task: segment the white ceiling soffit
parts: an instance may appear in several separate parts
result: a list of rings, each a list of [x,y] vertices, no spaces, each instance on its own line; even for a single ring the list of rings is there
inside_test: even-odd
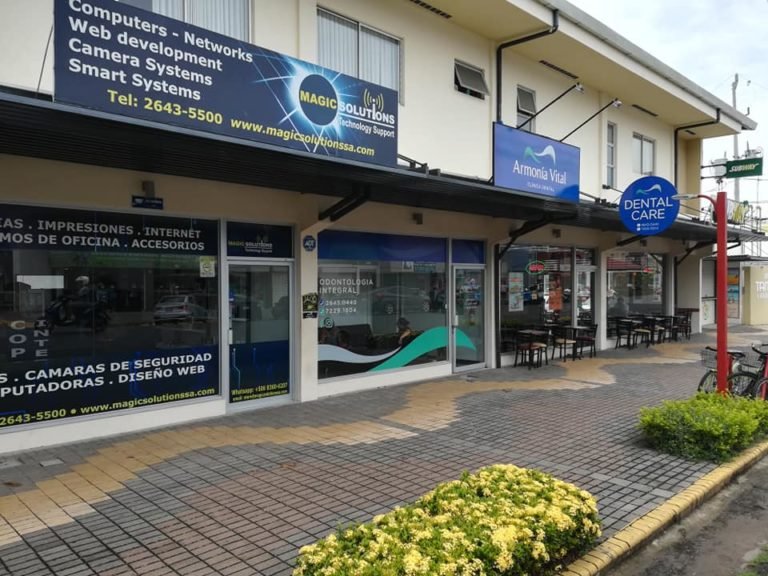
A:
[[[588,89],[601,91],[609,98],[617,97],[638,114],[647,114],[643,110],[653,112],[662,121],[672,126],[682,126],[715,120],[717,107],[721,109],[720,124],[693,129],[697,138],[715,137],[757,128],[756,122],[616,33],[608,27],[564,0],[430,0],[429,4],[449,14],[452,22],[499,43],[544,30],[552,25],[552,10],[560,12],[560,30],[555,34],[509,48],[536,62],[544,61],[575,74]],[[693,136],[682,131],[681,137]]]

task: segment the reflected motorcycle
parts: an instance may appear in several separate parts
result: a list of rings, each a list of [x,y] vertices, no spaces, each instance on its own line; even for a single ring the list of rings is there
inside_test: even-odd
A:
[[[51,332],[57,326],[73,326],[90,329],[97,333],[105,330],[111,319],[106,306],[103,302],[85,302],[76,300],[70,296],[62,296],[53,301],[45,311],[45,320]]]

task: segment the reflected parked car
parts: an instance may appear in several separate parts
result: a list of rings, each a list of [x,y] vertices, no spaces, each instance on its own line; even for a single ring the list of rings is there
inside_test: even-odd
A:
[[[191,295],[170,295],[164,297],[155,305],[153,317],[156,324],[167,322],[205,322],[207,319],[207,309],[197,303],[195,296]]]
[[[430,298],[426,292],[418,288],[402,287],[385,287],[372,290],[371,294],[373,310],[375,314],[381,314],[392,315],[399,311],[399,313],[412,312],[429,312],[431,308]]]

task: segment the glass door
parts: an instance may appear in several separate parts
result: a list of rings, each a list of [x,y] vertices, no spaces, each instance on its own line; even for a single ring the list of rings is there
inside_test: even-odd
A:
[[[270,397],[291,395],[291,296],[292,292],[290,266],[285,264],[242,264],[229,262],[229,296],[230,326],[229,331],[230,403],[237,403]]]
[[[462,370],[470,367],[475,368],[485,365],[485,293],[484,282],[485,270],[481,267],[463,267],[455,266],[453,270],[453,283],[454,301],[452,335],[452,343],[454,370]]]

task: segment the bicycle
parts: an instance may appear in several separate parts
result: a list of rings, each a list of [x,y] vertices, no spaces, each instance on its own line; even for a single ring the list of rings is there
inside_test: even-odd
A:
[[[701,379],[696,391],[708,393],[714,392],[717,388],[717,349],[707,346],[701,352],[701,362],[708,370]],[[740,370],[740,360],[746,356],[746,353],[736,350],[728,350],[727,353],[729,358],[728,369],[728,379],[736,372]]]
[[[768,351],[764,352],[752,344],[750,347],[756,356],[746,355],[741,359],[737,370],[730,374],[727,380],[727,386],[728,390],[731,394],[765,400],[768,396]],[[768,344],[759,344],[758,347],[766,347]]]

